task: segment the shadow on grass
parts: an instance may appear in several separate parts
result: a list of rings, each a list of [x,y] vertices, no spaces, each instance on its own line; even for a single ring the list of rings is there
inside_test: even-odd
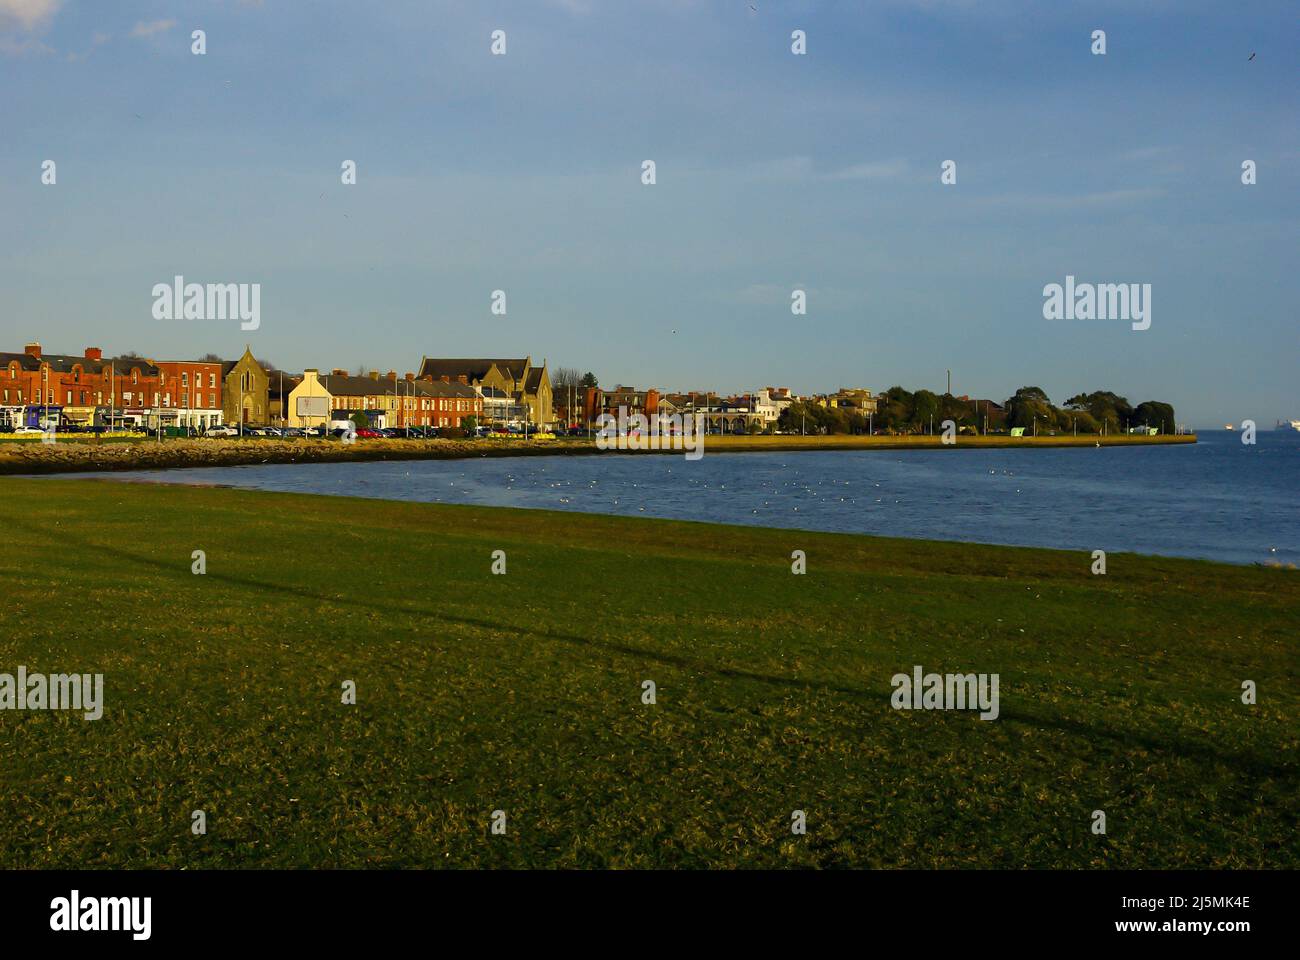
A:
[[[459,614],[409,603],[383,603],[360,597],[341,597],[305,587],[217,572],[205,574],[206,578],[237,587],[351,608],[363,608],[389,616],[400,615],[462,625],[508,635],[525,634],[586,649],[708,674],[718,678],[744,680],[789,689],[839,694],[864,702],[888,700],[890,694],[821,680],[813,680],[724,666],[694,658],[648,650],[638,646],[483,617]],[[1300,780],[1300,763],[1279,764],[1263,759],[1252,752],[1226,752],[1196,741],[1159,739],[1134,731],[1118,731],[1057,716],[1048,717],[1003,708],[999,721],[1058,731],[1091,741],[1108,740],[1121,746],[1227,763],[1247,773],[1289,781]],[[127,560],[176,575],[178,565],[146,555],[132,554],[114,550],[114,561]],[[11,524],[37,534],[43,533],[39,526],[10,517]],[[972,713],[971,722],[984,723]],[[113,566],[113,572],[120,573],[120,566]]]

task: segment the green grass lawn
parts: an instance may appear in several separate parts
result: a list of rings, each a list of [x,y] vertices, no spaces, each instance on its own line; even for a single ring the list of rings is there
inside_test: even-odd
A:
[[[98,722],[59,712],[0,711],[0,867],[1298,867],[1300,573],[1111,554],[1107,576],[1091,576],[1087,554],[608,517],[89,481],[0,479],[0,671],[103,672],[107,708]],[[989,723],[972,712],[892,710],[890,677],[917,664],[929,671],[1000,673],[1001,717]],[[207,811],[207,835],[190,834],[192,810]],[[1258,683],[1259,704],[1241,704],[1241,681]],[[807,551],[807,575],[790,573],[793,549]],[[489,573],[495,549],[507,551],[507,575]],[[340,703],[343,680],[357,682],[357,705]],[[794,809],[806,811],[807,835],[790,833]],[[1094,809],[1107,812],[1107,835],[1090,832]],[[641,703],[642,680],[657,683],[657,705]],[[491,812],[506,811],[507,834],[491,834]],[[206,551],[207,575],[191,574],[193,550]]]

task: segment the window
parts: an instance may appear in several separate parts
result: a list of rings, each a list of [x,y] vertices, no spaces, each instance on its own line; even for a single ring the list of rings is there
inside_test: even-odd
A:
[[[208,406],[215,408],[216,404],[215,399],[215,393],[210,393]]]
[[[182,387],[188,387],[189,381],[189,377],[188,372],[182,372],[181,377]]]
[[[215,373],[209,373],[209,387],[214,389],[216,382]]]
[[[189,396],[188,391],[182,391],[181,396],[181,408],[189,408]]]

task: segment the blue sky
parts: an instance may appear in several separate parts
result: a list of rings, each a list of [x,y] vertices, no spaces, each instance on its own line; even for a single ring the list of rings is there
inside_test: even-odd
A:
[[[50,351],[78,352],[87,344],[169,358],[253,350],[286,367],[414,368],[422,355],[524,355],[597,373],[603,383],[735,391],[775,384],[806,392],[850,386],[942,389],[950,367],[955,392],[1002,399],[1024,383],[1043,386],[1055,401],[1092,388],[1174,403],[1182,420],[1201,426],[1300,416],[1300,135],[1300,22],[1291,3],[910,2],[812,3],[573,0],[518,2],[120,2],[0,0],[0,270],[6,350],[35,337]],[[155,321],[150,289],[180,273],[192,281],[261,283],[262,328],[243,334],[235,321]],[[1070,274],[1080,281],[1152,283],[1152,328],[1137,333],[1121,320],[1044,320],[1042,288]],[[808,316],[790,315],[790,291],[808,291]],[[806,30],[808,55],[790,54],[791,30]],[[1090,54],[1091,30],[1107,31],[1107,55]],[[507,55],[489,54],[492,30],[506,30]],[[506,290],[508,315],[490,314],[492,290]],[[358,184],[340,184],[342,161],[357,161]],[[207,55],[190,54],[194,28],[207,31]],[[657,185],[640,184],[642,160],[657,162]],[[1257,162],[1258,184],[1241,185],[1240,163]],[[957,162],[957,185],[940,184],[940,163]],[[57,162],[57,185],[40,184],[43,160]]]

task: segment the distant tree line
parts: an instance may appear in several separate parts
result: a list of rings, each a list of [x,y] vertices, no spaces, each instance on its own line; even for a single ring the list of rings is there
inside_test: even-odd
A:
[[[1134,406],[1125,398],[1108,390],[1078,394],[1066,400],[1063,407],[1055,407],[1040,387],[1021,387],[1005,404],[1007,426],[1033,428],[1036,420],[1039,432],[1044,429],[1084,433],[1121,433],[1132,427],[1142,426],[1156,429],[1163,433],[1173,433],[1176,429],[1175,409],[1168,403],[1148,400]]]
[[[794,402],[784,409],[777,424],[780,430],[824,434],[861,434],[873,429],[893,434],[939,433],[945,420],[952,420],[962,432],[1000,431],[1022,426],[1028,431],[1067,433],[1121,433],[1134,426],[1156,427],[1161,433],[1174,433],[1176,421],[1173,405],[1149,400],[1134,406],[1125,398],[1107,390],[1070,397],[1061,408],[1053,405],[1041,387],[1023,386],[998,409],[994,404],[936,393],[924,389],[912,392],[895,385],[877,397],[877,410],[873,417],[854,409],[824,407],[812,402]]]

